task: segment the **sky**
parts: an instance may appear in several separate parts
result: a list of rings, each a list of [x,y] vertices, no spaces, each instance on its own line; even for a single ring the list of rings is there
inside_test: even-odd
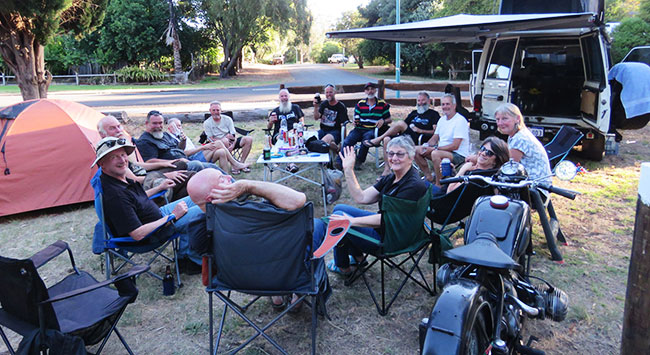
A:
[[[342,15],[342,13],[356,9],[360,5],[366,5],[370,0],[308,0],[307,4],[312,13],[314,22],[320,25],[327,26],[334,24],[338,18]]]

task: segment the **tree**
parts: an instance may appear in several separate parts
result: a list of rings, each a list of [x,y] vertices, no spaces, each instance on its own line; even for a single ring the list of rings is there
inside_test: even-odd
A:
[[[176,22],[176,19],[173,2],[172,0],[168,0],[169,4],[169,19],[167,28],[164,33],[163,36],[167,45],[172,45],[174,62],[175,81],[179,83],[184,79],[178,76],[182,73],[182,64],[180,51],[182,46],[179,39]]]
[[[626,18],[634,15],[639,9],[640,0],[606,0],[605,5],[605,13],[606,21],[609,22],[615,21],[619,22]]]
[[[634,17],[623,20],[620,25],[616,27],[612,34],[613,40],[611,51],[614,63],[622,60],[625,55],[635,46],[646,45],[650,42],[650,24],[638,17]]]
[[[203,18],[205,24],[213,31],[214,35],[223,48],[224,60],[220,66],[220,77],[235,75],[238,64],[242,54],[242,49],[246,46],[254,44],[259,35],[269,29],[274,29],[283,34],[290,30],[294,30],[305,43],[308,39],[311,22],[311,15],[306,8],[306,0],[195,0],[197,13]]]
[[[365,25],[365,20],[357,10],[345,12],[335,25],[336,30],[343,30],[364,27]],[[361,49],[359,45],[362,40],[357,38],[351,38],[347,39],[341,39],[340,42],[348,55],[353,55],[359,68],[363,70],[364,58]]]
[[[40,98],[46,98],[48,89],[52,79],[50,72],[45,69],[44,46],[57,34],[63,32],[69,32],[79,36],[94,29],[103,22],[105,10],[108,0],[4,0],[0,10],[0,53],[5,63],[15,75],[24,100]]]

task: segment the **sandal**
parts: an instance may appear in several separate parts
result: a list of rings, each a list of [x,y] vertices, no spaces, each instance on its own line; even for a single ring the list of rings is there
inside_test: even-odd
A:
[[[272,298],[276,296],[272,296],[270,297],[271,301],[271,305],[273,310],[280,311],[284,310],[284,309],[287,305],[286,298],[283,296],[277,296],[281,298],[281,303],[279,304],[274,303]]]
[[[337,267],[334,260],[329,260],[331,261],[327,263],[326,268],[331,272],[336,273],[344,277],[348,277],[354,272],[352,271],[346,272],[342,271],[338,266]]]
[[[239,175],[241,174],[241,170],[233,169],[231,171],[231,175]]]
[[[297,173],[299,170],[298,166],[293,163],[291,163],[287,165],[286,170],[292,173]]]
[[[369,148],[374,147],[378,147],[381,145],[379,144],[375,144],[370,140],[363,140],[362,143],[364,146]]]
[[[293,314],[297,313],[301,310],[303,303],[303,301],[302,300],[293,302],[293,296],[288,296],[287,308],[288,307],[289,307],[293,305],[293,304],[297,302],[297,304],[292,308],[290,308],[288,312]]]
[[[240,170],[245,173],[250,173],[251,171],[252,170],[248,167],[246,167]]]

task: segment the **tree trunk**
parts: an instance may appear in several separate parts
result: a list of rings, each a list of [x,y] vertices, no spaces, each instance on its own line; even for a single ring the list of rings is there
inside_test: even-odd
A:
[[[183,71],[181,59],[180,48],[181,50],[181,45],[180,41],[176,32],[174,31],[173,51],[174,63],[175,81],[178,83],[182,83],[184,80],[183,75]]]
[[[359,69],[363,69],[364,67],[364,61],[363,56],[359,55],[360,56],[356,56],[357,66],[358,64]]]
[[[29,32],[17,31],[12,31],[8,37],[0,43],[0,50],[3,60],[15,75],[24,100],[47,98],[47,92],[52,79],[51,73],[45,70],[44,53],[44,47],[36,41],[34,35]]]

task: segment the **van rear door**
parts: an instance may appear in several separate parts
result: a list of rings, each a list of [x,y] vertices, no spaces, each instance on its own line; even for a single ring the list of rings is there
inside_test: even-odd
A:
[[[477,78],[479,67],[480,60],[483,50],[472,50],[472,73],[469,84],[470,100],[471,104],[474,104],[473,100],[475,95],[478,93],[476,88],[477,84]]]
[[[518,38],[511,38],[497,39],[493,41],[494,45],[491,45],[483,83],[482,98],[482,110],[483,117],[495,119],[494,114],[499,105],[509,102],[511,81],[510,79],[515,59],[515,55],[518,43]]]
[[[606,48],[603,37],[596,31],[580,37],[580,44],[583,58],[583,62],[585,74],[585,79],[581,93],[581,101],[580,110],[583,121],[592,126],[601,132],[608,132],[610,123],[610,87],[607,79],[608,63]]]

